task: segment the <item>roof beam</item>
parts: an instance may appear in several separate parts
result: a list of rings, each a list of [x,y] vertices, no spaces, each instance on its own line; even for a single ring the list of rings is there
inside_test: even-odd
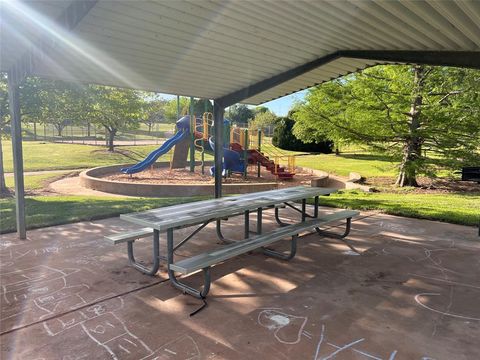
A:
[[[480,52],[470,51],[425,51],[369,50],[349,50],[347,51],[339,51],[322,57],[258,82],[216,99],[215,101],[225,107],[227,107],[272,88],[285,82],[293,79],[332,61],[342,58],[353,58],[378,61],[382,62],[415,63],[438,66],[454,66],[468,68],[480,69]]]
[[[436,66],[451,66],[467,68],[480,69],[480,51],[425,51],[381,50],[349,50],[347,51],[339,51],[338,53],[339,57],[364,59],[384,62],[415,63]]]
[[[22,56],[8,71],[10,81],[16,85],[21,84],[26,77],[33,73],[35,68],[48,52],[49,48],[55,45],[55,40],[47,35],[45,35],[40,37],[37,48],[33,47]],[[74,0],[62,13],[55,21],[59,26],[68,31],[73,30],[77,25],[95,5],[99,0]]]
[[[333,53],[314,60],[291,69],[267,79],[265,79],[256,83],[216,99],[214,101],[221,105],[224,107],[228,107],[245,99],[256,95],[260,93],[304,74],[316,68],[332,61],[339,57],[338,53]]]

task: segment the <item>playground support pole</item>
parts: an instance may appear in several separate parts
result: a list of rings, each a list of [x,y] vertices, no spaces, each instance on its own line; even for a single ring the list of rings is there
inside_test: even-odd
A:
[[[202,166],[201,167],[201,172],[203,176],[205,173],[205,143],[204,136],[202,136],[201,143],[202,148],[201,157],[201,162]],[[208,112],[208,107],[209,99],[204,99],[204,114]],[[203,120],[205,115],[201,117],[203,122],[202,127],[202,133],[205,134],[206,128],[205,120],[204,122]]]
[[[21,119],[19,93],[19,84],[15,82],[10,72],[8,75],[8,84],[9,106],[11,121],[11,127],[12,147],[14,170],[15,197],[16,207],[16,221],[17,233],[20,239],[26,239],[25,203],[24,182],[23,156],[21,126]]]
[[[177,121],[180,117],[180,97],[181,96],[177,95]]]
[[[195,140],[196,120],[194,112],[194,106],[193,101],[194,101],[193,97],[190,97],[190,136],[191,140],[190,145],[190,172],[194,172],[195,170],[195,146],[194,142]]]
[[[214,136],[215,140],[214,145],[215,177],[215,198],[219,198],[222,197],[222,180],[223,158],[223,135],[224,115],[225,109],[221,103],[214,101],[213,111],[214,119]]]
[[[258,129],[257,137],[258,141],[258,152],[261,152],[261,143],[262,139],[261,138],[262,134],[262,130],[260,129]],[[260,178],[261,174],[261,165],[259,161],[257,161],[257,177]]]
[[[248,135],[248,129],[245,129],[244,136],[244,152],[243,156],[244,160],[244,178],[247,178],[248,162],[248,148],[249,142]]]

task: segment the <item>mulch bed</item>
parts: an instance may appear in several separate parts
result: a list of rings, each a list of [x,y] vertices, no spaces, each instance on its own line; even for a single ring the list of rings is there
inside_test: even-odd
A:
[[[455,179],[448,179],[444,178],[432,179],[425,177],[420,177],[416,179],[420,187],[414,188],[408,188],[408,192],[417,193],[467,193],[480,192],[480,184],[473,182],[460,181]],[[393,192],[406,193],[406,188],[397,188],[394,186],[395,178],[389,177],[377,177],[373,178],[369,178],[364,181],[364,184],[375,187],[379,192]]]
[[[154,184],[214,184],[214,178],[210,176],[208,167],[206,167],[204,176],[201,174],[201,170],[197,167],[193,173],[186,169],[160,169],[146,170],[142,172],[130,175],[118,173],[104,176],[104,178],[113,181],[132,182]],[[232,174],[232,176],[224,179],[224,183],[257,183],[278,182],[279,187],[287,187],[299,185],[310,185],[310,181],[313,175],[306,173],[301,173],[297,172],[293,179],[289,180],[277,180],[276,176],[272,174],[264,169],[261,170],[261,177],[257,178],[257,169],[250,170],[246,179],[241,174]]]

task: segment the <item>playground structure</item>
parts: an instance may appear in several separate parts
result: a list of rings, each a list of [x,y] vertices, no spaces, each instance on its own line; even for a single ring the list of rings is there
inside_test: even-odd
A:
[[[249,167],[256,167],[257,177],[260,177],[260,170],[262,166],[281,180],[291,179],[295,174],[295,160],[294,156],[286,154],[270,146],[268,153],[262,148],[263,133],[261,129],[251,130],[231,125],[229,120],[225,118],[224,123],[223,141],[224,147],[222,176],[226,177],[236,174],[241,174],[246,178],[249,172]],[[212,113],[205,112],[200,119],[195,116],[185,115],[176,122],[176,133],[158,148],[153,151],[142,161],[132,166],[119,170],[126,174],[133,174],[143,171],[152,167],[159,157],[173,150],[171,154],[170,169],[176,169],[189,167],[193,173],[197,164],[194,152],[199,151],[201,155],[200,165],[202,174],[205,174],[205,154],[213,155],[215,139],[211,134],[214,134]],[[209,170],[212,176],[216,170],[213,165]]]

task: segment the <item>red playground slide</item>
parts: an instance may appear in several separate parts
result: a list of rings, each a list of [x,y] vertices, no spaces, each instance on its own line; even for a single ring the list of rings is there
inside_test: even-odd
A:
[[[279,179],[291,179],[295,174],[290,172],[284,167],[277,164],[267,156],[260,152],[254,149],[247,150],[248,156],[248,164],[254,164],[259,163],[263,166],[269,171],[273,174],[277,175]],[[237,151],[235,152],[240,152],[244,151],[242,146],[237,143],[231,143],[230,145],[232,150]]]

